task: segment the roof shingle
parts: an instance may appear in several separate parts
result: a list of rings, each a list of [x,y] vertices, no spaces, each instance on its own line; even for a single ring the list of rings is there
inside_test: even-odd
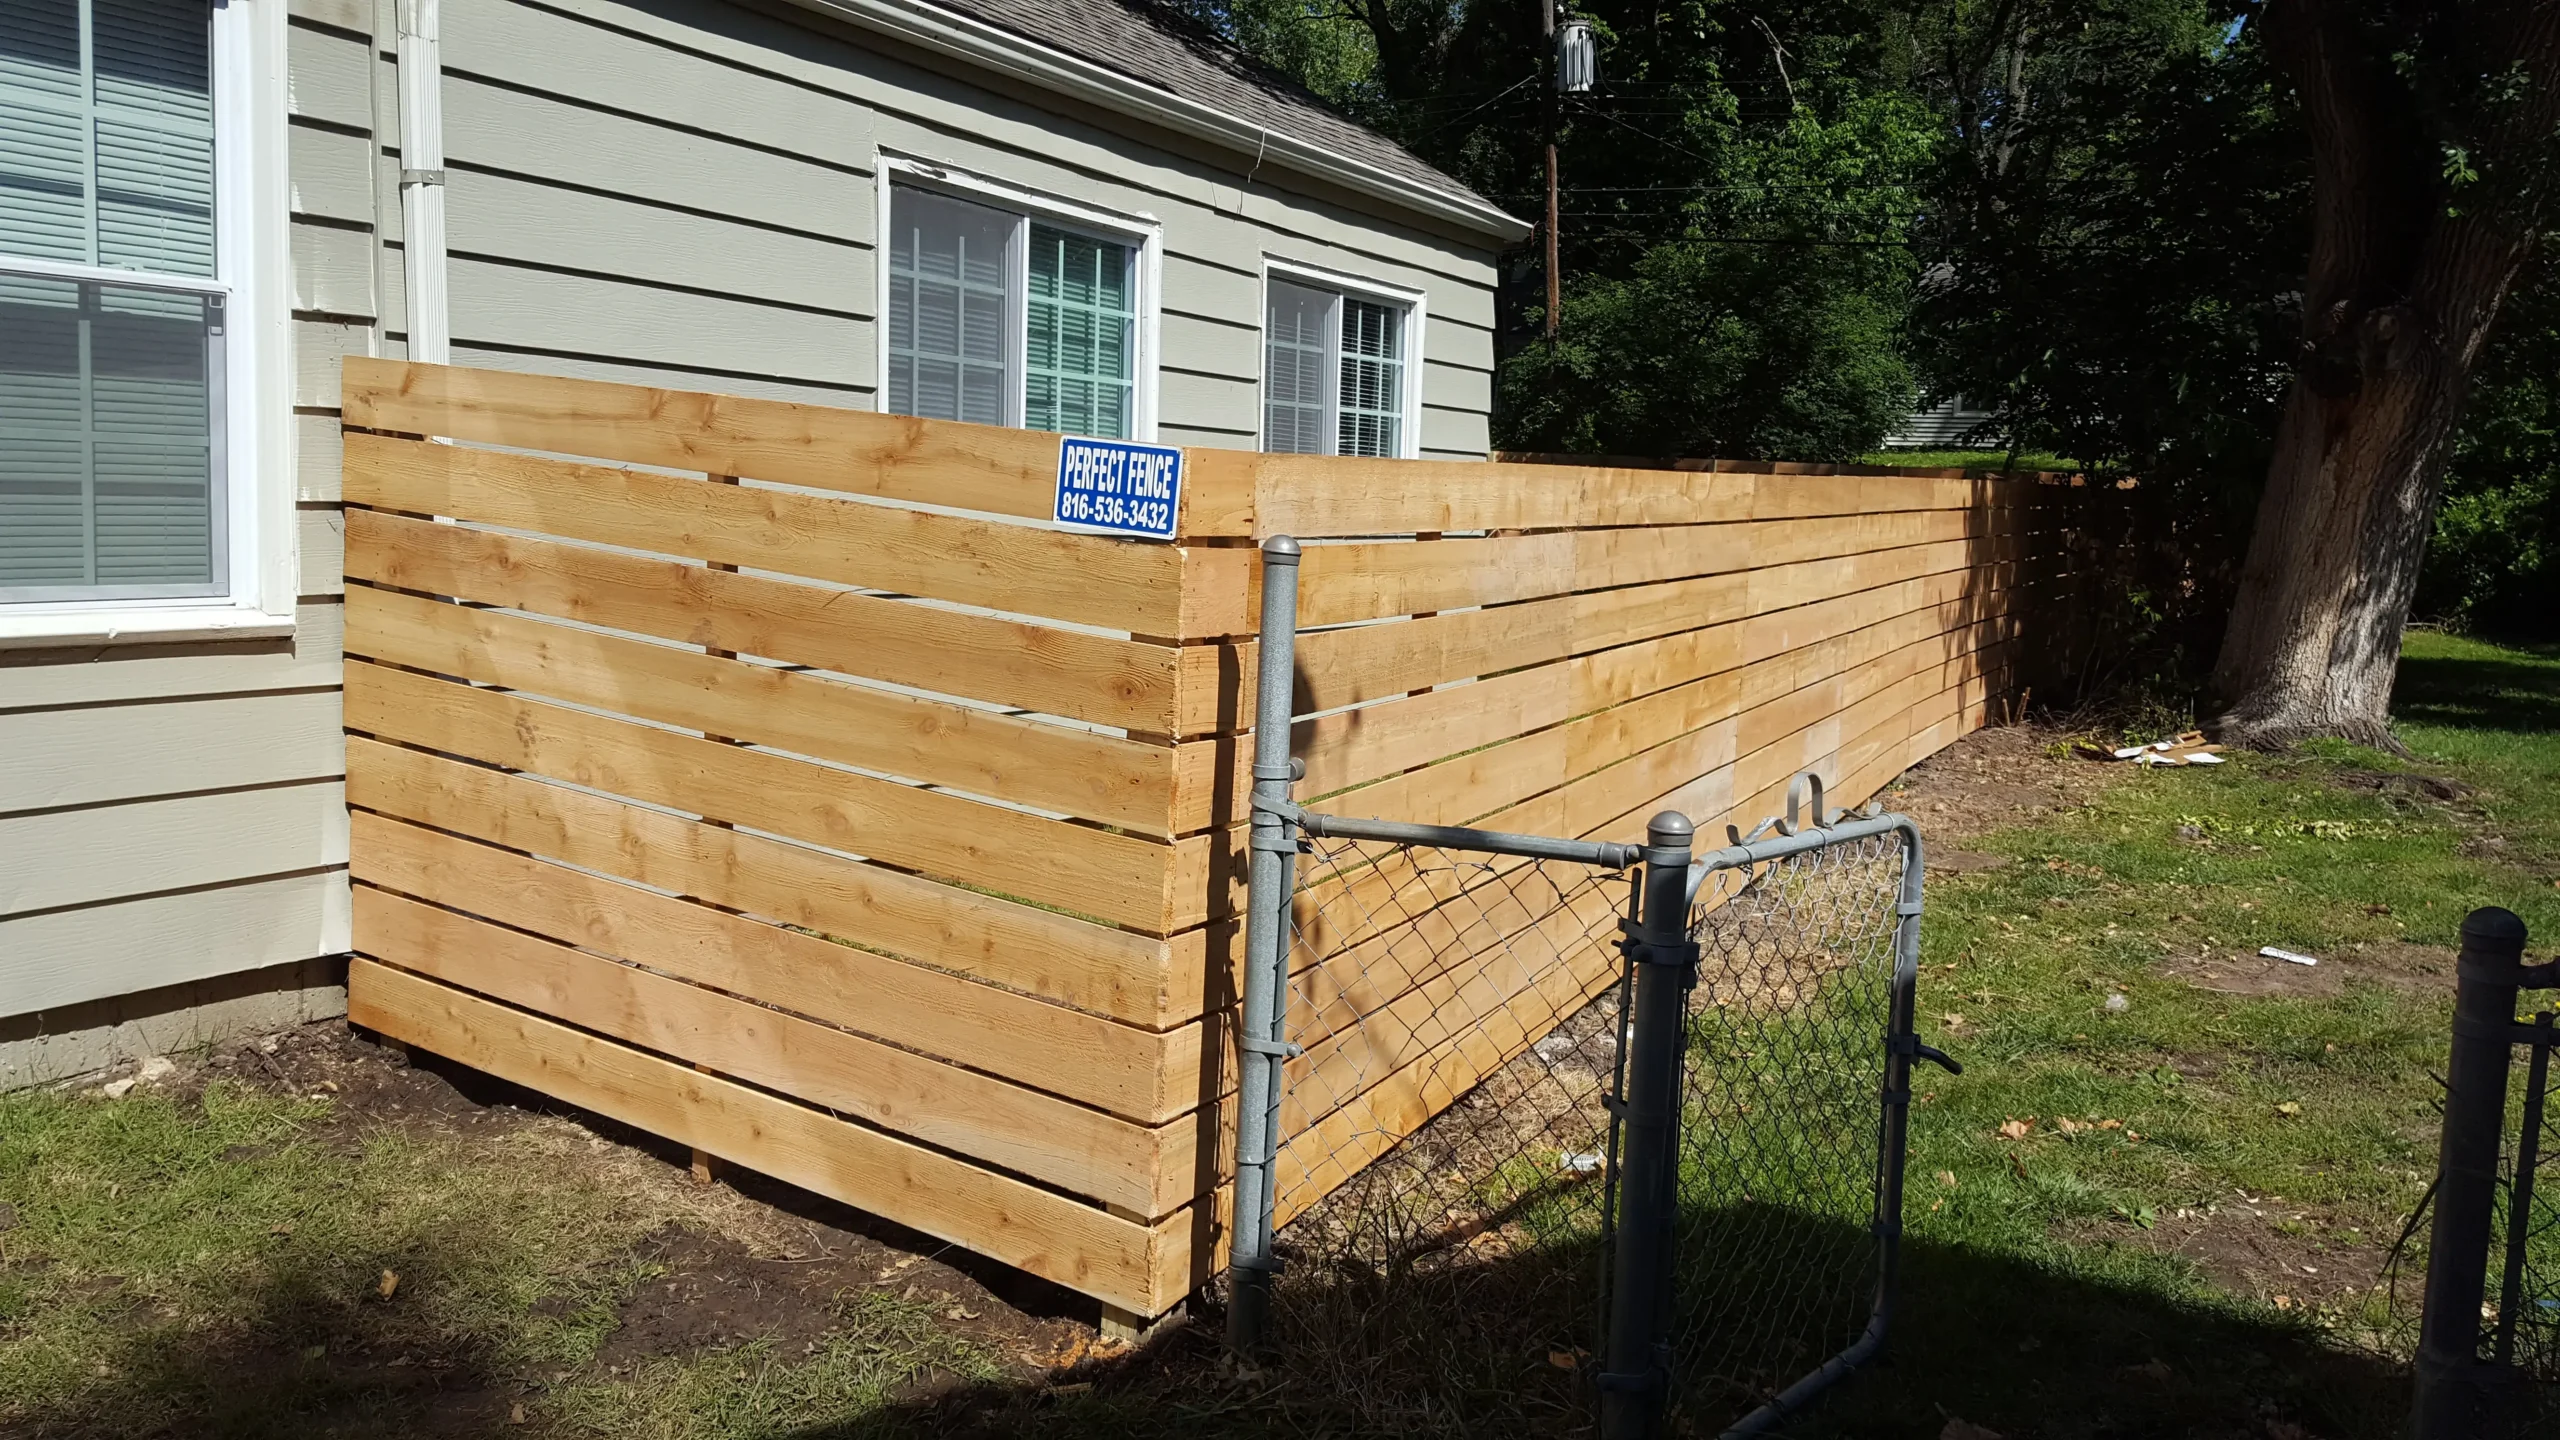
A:
[[[1144,0],[933,0],[934,4],[1111,68],[1134,80],[1224,112],[1247,123],[1315,145],[1416,186],[1491,207],[1491,202],[1393,141],[1337,113],[1312,94],[1261,65],[1186,16]]]

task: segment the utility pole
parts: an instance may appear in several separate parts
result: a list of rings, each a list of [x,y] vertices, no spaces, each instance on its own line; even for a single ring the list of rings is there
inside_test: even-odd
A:
[[[1544,265],[1546,292],[1544,323],[1545,338],[1551,342],[1558,338],[1561,301],[1561,281],[1559,263],[1559,190],[1557,137],[1563,80],[1556,44],[1557,25],[1556,0],[1542,0],[1543,30],[1551,72],[1546,111],[1545,144],[1545,170]]]

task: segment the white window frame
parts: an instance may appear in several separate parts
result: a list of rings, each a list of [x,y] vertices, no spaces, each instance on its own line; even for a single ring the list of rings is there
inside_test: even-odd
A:
[[[206,280],[113,268],[0,257],[0,267],[19,273],[217,294],[225,296],[224,410],[218,419],[225,504],[219,525],[226,548],[228,593],[211,598],[0,602],[0,649],[291,636],[298,593],[294,460],[291,444],[290,273],[286,115],[286,0],[214,0],[211,68],[215,121],[216,276]]]
[[[1415,459],[1421,452],[1423,358],[1427,308],[1426,292],[1319,265],[1266,254],[1255,329],[1257,340],[1257,379],[1255,403],[1255,449],[1260,452],[1268,445],[1268,418],[1264,390],[1268,383],[1268,344],[1266,330],[1270,313],[1270,284],[1274,280],[1397,308],[1404,312],[1404,371],[1401,384],[1398,458]],[[1338,408],[1327,434],[1328,444],[1338,446]],[[1338,373],[1327,382],[1339,385]],[[1338,348],[1338,334],[1330,343]]]
[[[1132,363],[1132,415],[1130,441],[1151,442],[1157,440],[1161,323],[1162,223],[1150,215],[1110,212],[924,159],[882,151],[875,169],[875,409],[889,414],[891,264],[893,190],[899,187],[922,188],[1135,249],[1135,335]],[[1010,381],[1005,424],[1016,427],[1024,425],[1028,304],[1028,246],[1018,243],[1008,247],[1007,366]]]

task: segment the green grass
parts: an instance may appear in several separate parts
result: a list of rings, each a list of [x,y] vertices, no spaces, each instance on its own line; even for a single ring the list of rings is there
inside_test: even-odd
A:
[[[2081,464],[2047,452],[2021,452],[2013,458],[2006,450],[1883,450],[1861,456],[1859,463],[1868,465],[1939,469],[1948,468],[1991,469],[2013,468],[2024,471],[2076,472],[2084,468]]]
[[[522,1403],[550,1434],[763,1437],[791,1419],[876,1411],[897,1384],[931,1368],[966,1377],[991,1373],[980,1358],[936,1329],[923,1309],[881,1296],[851,1297],[827,1342],[785,1359],[754,1348],[654,1361],[617,1375],[589,1369],[632,1289],[659,1272],[636,1255],[662,1226],[703,1222],[714,1201],[689,1195],[661,1161],[603,1144],[563,1121],[531,1121],[485,1136],[367,1126],[359,1137],[328,1126],[333,1100],[277,1096],[218,1081],[192,1099],[139,1091],[116,1100],[41,1093],[0,1095],[0,1196],[13,1218],[0,1235],[0,1432],[13,1436],[355,1436],[470,1433]]]
[[[2010,1435],[2392,1435],[2405,1408],[2405,1326],[2367,1286],[2431,1174],[2446,990],[2365,977],[2454,941],[2464,912],[2499,903],[2525,916],[2546,955],[2560,929],[2560,655],[2425,633],[2410,637],[2396,710],[2407,759],[2336,747],[2123,777],[2091,802],[1966,844],[2010,863],[1930,883],[1920,1027],[1967,1065],[1962,1078],[1923,1070],[1913,1118],[1905,1273],[1890,1362],[1855,1381],[1812,1426],[1838,1435],[1935,1437],[1952,1416]],[[1520,1383],[1471,1360],[1427,1403],[1391,1391],[1351,1344],[1316,1369],[1235,1370],[1199,1332],[1083,1392],[1022,1391],[918,1305],[849,1292],[821,1340],[657,1356],[608,1374],[594,1363],[621,1305],[651,1276],[644,1239],[670,1223],[709,1224],[663,1164],[549,1120],[488,1136],[331,1127],[332,1102],[215,1086],[198,1099],[0,1096],[0,1329],[0,1432],[37,1436],[402,1434],[436,1426],[440,1396],[522,1397],[531,1433],[652,1437],[861,1437],[929,1433],[1073,1436],[1487,1434],[1571,1427],[1554,1409],[1528,1427],[1521,1396],[1564,1383],[1534,1367]],[[2268,943],[2325,956],[2345,979],[2333,994],[2240,996],[2199,988],[2176,967]],[[954,1401],[912,1405],[897,1398],[928,1371],[978,1385]],[[2467,789],[2448,803],[2374,773],[2447,777]]]

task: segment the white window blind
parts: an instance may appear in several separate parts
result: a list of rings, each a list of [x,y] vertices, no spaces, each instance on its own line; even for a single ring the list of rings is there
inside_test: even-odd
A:
[[[1107,438],[1131,438],[1137,426],[1138,247],[922,188],[900,185],[891,189],[887,409],[894,413],[989,424],[1013,424]]]
[[[1265,449],[1282,453],[1328,454],[1329,375],[1338,296],[1275,279],[1270,281],[1266,321],[1265,410]]]
[[[1339,374],[1338,454],[1387,457],[1400,455],[1402,402],[1404,392],[1401,341],[1403,311],[1382,304],[1346,298],[1342,310]]]
[[[1406,396],[1405,347],[1408,313],[1402,308],[1273,278],[1267,281],[1264,389],[1264,449],[1271,452],[1395,457],[1403,454]]]
[[[890,284],[889,409],[898,414],[999,425],[1010,423],[1018,386],[1014,364],[1011,250],[1019,218],[993,209],[925,191],[901,188],[893,192]]]
[[[226,583],[222,442],[224,303],[217,276],[211,7],[202,0],[0,0],[0,601],[183,597],[221,593]],[[134,274],[134,280],[30,274],[13,259]]]
[[[1131,436],[1135,331],[1134,248],[1035,223],[1029,229],[1027,343],[1025,424],[1031,428],[1118,439]]]

